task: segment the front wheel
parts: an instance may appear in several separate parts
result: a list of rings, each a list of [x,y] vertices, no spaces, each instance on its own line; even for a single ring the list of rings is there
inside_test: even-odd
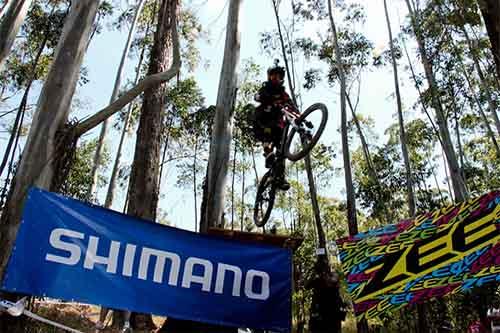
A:
[[[254,222],[258,227],[262,227],[266,224],[269,219],[274,204],[276,192],[276,188],[273,183],[273,180],[271,176],[271,171],[268,171],[263,177],[260,182],[257,190],[256,199],[254,207]]]
[[[317,143],[325,128],[328,118],[328,112],[326,106],[321,103],[316,103],[307,108],[295,121],[298,127],[292,127],[285,143],[285,156],[292,161],[298,161],[307,155]],[[294,143],[294,139],[298,138],[300,140]]]

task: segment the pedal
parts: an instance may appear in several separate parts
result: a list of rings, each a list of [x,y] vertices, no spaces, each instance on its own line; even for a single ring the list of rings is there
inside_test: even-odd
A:
[[[304,122],[307,128],[312,129],[314,127],[312,122],[308,121],[306,121]]]

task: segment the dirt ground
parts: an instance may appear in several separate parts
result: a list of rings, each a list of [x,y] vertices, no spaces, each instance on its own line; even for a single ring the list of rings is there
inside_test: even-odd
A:
[[[98,320],[100,308],[93,305],[65,302],[59,302],[51,301],[43,302],[35,302],[31,311],[38,315],[85,333],[95,333],[95,325]],[[66,331],[29,319],[26,333],[66,333]],[[343,324],[343,333],[351,333],[356,331],[354,318],[349,317]],[[121,333],[120,330],[110,328],[111,320],[111,315],[109,314],[106,322],[107,326],[101,333]],[[153,316],[153,321],[157,328],[161,327],[165,320],[165,317]],[[147,331],[134,330],[134,333],[152,333],[158,330]]]
[[[98,320],[100,308],[98,306],[75,303],[53,302],[50,301],[46,302],[35,302],[32,312],[38,315],[77,330],[86,333],[95,333],[95,325]],[[66,331],[29,319],[28,329],[27,332],[32,333],[66,333]],[[106,329],[102,330],[103,333],[118,333],[121,331],[110,328],[111,315],[108,315]],[[165,319],[164,317],[153,316],[153,321],[158,328],[162,325]],[[134,330],[134,333],[149,333],[157,331],[146,331]]]

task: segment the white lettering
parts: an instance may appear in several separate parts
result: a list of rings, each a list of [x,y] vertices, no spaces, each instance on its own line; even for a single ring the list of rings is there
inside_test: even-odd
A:
[[[215,293],[222,294],[223,290],[225,275],[225,271],[231,271],[234,275],[233,280],[233,284],[232,295],[239,297],[240,295],[241,284],[242,276],[242,272],[240,268],[236,266],[220,263],[217,266],[217,273],[216,278]]]
[[[99,238],[94,236],[90,236],[87,250],[84,263],[84,268],[89,269],[93,269],[95,264],[103,264],[107,266],[106,272],[115,274],[117,270],[118,254],[119,254],[120,242],[115,241],[111,241],[111,243],[108,257],[100,256],[97,255],[97,250]]]
[[[249,298],[259,300],[265,300],[269,298],[270,292],[269,286],[270,282],[270,277],[266,272],[254,270],[249,270],[246,275],[245,288],[245,295]],[[255,277],[260,277],[261,283],[260,293],[255,293],[253,290],[253,281]]]
[[[137,278],[148,281],[148,273],[151,261],[154,260],[154,270],[152,279],[156,283],[163,283],[165,271],[166,260],[169,260],[168,282],[170,286],[178,287],[181,265],[184,264],[182,283],[182,288],[191,288],[193,283],[200,284],[202,291],[223,294],[225,288],[231,288],[231,294],[235,297],[242,297],[242,279],[244,273],[240,267],[223,263],[216,263],[217,269],[215,280],[215,288],[212,290],[213,262],[195,257],[188,257],[185,262],[181,262],[180,256],[176,253],[145,247],[139,249],[141,251],[138,270],[136,256],[139,247],[133,244],[125,244],[125,250],[123,254],[123,263],[120,271],[118,271],[118,259],[121,254],[120,250],[121,242],[105,240],[106,243],[110,242],[108,256],[97,256],[100,239],[94,236],[88,236],[88,244],[83,244],[86,234],[63,228],[56,228],[50,233],[49,242],[52,247],[65,253],[47,253],[45,259],[48,261],[72,266],[79,264],[82,254],[82,249],[87,248],[83,265],[84,269],[93,270],[96,264],[106,265],[106,272],[114,274],[118,273],[124,276],[133,277],[137,274]],[[244,285],[244,296],[250,299],[265,301],[270,297],[270,276],[265,271],[251,270],[246,271]]]
[[[61,228],[57,228],[52,231],[50,235],[49,240],[50,244],[53,248],[69,252],[71,256],[65,257],[47,253],[45,260],[67,265],[76,265],[80,260],[81,255],[81,251],[80,247],[76,244],[71,243],[62,241],[61,238],[63,236],[79,239],[84,239],[85,235],[82,233],[66,229]]]
[[[198,283],[202,284],[202,290],[205,291],[210,292],[212,275],[213,271],[213,266],[210,261],[194,257],[189,257],[185,263],[182,287],[186,288],[190,288],[191,282]],[[193,267],[196,265],[200,265],[204,267],[203,276],[197,276],[193,275]]]
[[[126,247],[124,261],[122,273],[125,276],[132,277],[133,271],[133,267],[136,249],[136,245],[131,244],[127,244]]]
[[[171,265],[168,284],[176,287],[178,279],[180,267],[180,258],[177,254],[169,252],[144,247],[142,250],[139,268],[139,273],[138,277],[143,280],[147,280],[147,274],[149,265],[149,261],[151,256],[155,256],[156,258],[153,281],[158,283],[162,283],[163,279],[163,275],[165,266],[165,262],[166,258],[170,259]]]

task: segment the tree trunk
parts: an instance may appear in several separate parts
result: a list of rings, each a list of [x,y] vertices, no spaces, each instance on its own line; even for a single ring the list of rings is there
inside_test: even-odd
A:
[[[324,231],[321,223],[321,219],[319,207],[317,199],[317,193],[311,166],[311,161],[309,153],[304,158],[309,187],[311,198],[311,203],[313,207],[314,219],[318,237],[318,248],[321,248],[325,250],[325,257],[326,255],[326,239]]]
[[[232,135],[232,121],[237,83],[236,74],[236,69],[239,58],[240,45],[239,34],[239,13],[242,0],[230,0],[227,24],[227,29],[224,56],[219,85],[214,123],[211,138],[210,151],[205,182],[203,190],[202,211],[200,225],[200,232],[206,233],[210,227],[223,224],[222,218],[224,206],[224,196]],[[159,332],[237,332],[236,328],[228,328],[205,324],[169,319]],[[180,329],[171,329],[172,326]]]
[[[181,63],[179,51],[179,42],[177,28],[173,26],[172,34],[173,52],[173,60],[171,66],[165,71],[147,76],[136,85],[125,92],[111,104],[100,110],[88,118],[77,123],[74,127],[74,135],[79,137],[91,130],[110,117],[119,111],[138,96],[148,89],[151,89],[168,81],[177,75],[179,71]]]
[[[159,176],[161,141],[165,102],[164,97],[166,93],[166,84],[162,83],[147,89],[144,94],[137,136],[137,140],[129,185],[129,202],[127,212],[130,215],[154,221],[156,218],[156,214],[159,191]],[[172,36],[171,32],[176,24],[177,0],[162,0],[159,12],[157,27],[154,37],[154,43],[150,55],[148,75],[165,71],[172,59]]]
[[[387,0],[384,0],[384,6],[385,14],[389,37],[389,41],[393,71],[395,90],[397,106],[399,127],[400,129],[400,139],[403,158],[406,174],[407,200],[410,217],[414,217],[416,212],[414,191],[413,186],[411,168],[407,145],[407,139],[405,131],[401,97],[399,85],[397,62],[395,54],[394,47],[391,25],[387,5]]]
[[[422,109],[426,115],[428,120],[432,127],[434,132],[438,139],[442,147],[443,146],[444,146],[442,139],[441,141],[440,133],[433,120],[428,109],[427,108],[424,102],[424,98],[423,93],[420,88],[419,83],[408,52],[406,45],[405,39],[403,37],[402,42],[403,47],[408,63],[408,64],[414,84],[419,96],[419,101],[421,105]]]
[[[446,154],[443,148],[442,150],[443,154],[442,154],[446,180],[450,197],[453,202],[457,200],[458,201],[454,196],[454,191],[453,193],[452,185],[450,182],[450,175],[448,169],[448,164],[446,160]]]
[[[0,4],[0,19],[3,16],[4,12],[8,7],[9,4],[10,6],[9,0],[4,0],[4,2],[1,6]]]
[[[498,78],[500,78],[500,1],[496,0],[479,0],[481,12],[484,20],[491,44],[491,50],[495,61],[497,74]]]
[[[333,44],[339,75],[340,84],[341,106],[341,126],[342,146],[344,167],[347,201],[347,214],[349,234],[352,236],[358,234],[358,229],[356,213],[356,207],[354,189],[352,178],[351,165],[349,149],[347,125],[347,121],[346,98],[347,94],[346,87],[346,77],[344,67],[342,61],[336,28],[333,15],[331,0],[327,0],[329,17],[333,38]],[[368,333],[368,325],[366,320],[357,321],[357,329],[359,333]]]
[[[8,56],[15,39],[24,20],[30,6],[32,0],[9,0],[13,2],[9,6],[5,14],[2,18],[0,25],[0,71],[3,70],[3,67]]]
[[[9,160],[9,156],[11,155],[11,150],[13,147],[12,156],[13,159],[16,148],[16,144],[19,137],[20,131],[22,128],[27,102],[28,97],[33,80],[32,78],[26,87],[23,96],[19,105],[17,113],[13,123],[9,139],[7,145],[5,149],[4,155],[0,164],[0,177],[3,173],[6,165]],[[9,174],[6,177],[7,181],[9,178]],[[10,163],[8,164],[12,164],[12,158]]]
[[[288,83],[290,91],[292,94],[292,100],[295,106],[297,103],[296,97],[294,92],[294,88],[292,82],[292,77],[291,72],[289,68],[288,60],[286,54],[286,50],[284,41],[281,29],[281,26],[278,11],[278,5],[277,0],[272,0],[273,6],[274,11],[277,24],[280,41],[280,43],[287,73],[288,79]]]
[[[127,40],[125,45],[117,72],[113,89],[110,99],[110,104],[114,102],[118,95],[121,83],[121,80],[126,59],[129,53],[139,17],[146,0],[138,0],[137,7],[134,16],[133,21],[128,34]],[[90,198],[94,195],[96,191],[98,174],[97,171],[101,163],[101,156],[109,120],[109,118],[102,123],[101,131],[98,139],[91,172],[92,181],[88,191],[87,197]]]
[[[165,165],[168,161],[166,161],[166,154],[169,147],[171,131],[171,128],[174,120],[174,116],[171,114],[169,114],[169,117],[167,125],[163,132],[166,133],[165,143],[163,145],[163,149],[160,167],[159,176],[159,185],[160,191],[162,186],[163,172]]]
[[[487,82],[486,82],[477,57],[474,51],[469,36],[464,26],[461,29],[465,36],[472,56],[474,65],[478,74],[480,81],[480,93],[483,89],[487,95],[488,105],[496,124],[498,130],[500,135],[500,122],[497,115],[495,103],[493,99]],[[478,110],[480,114],[487,131],[488,136],[489,136],[496,151],[498,157],[500,157],[500,148],[496,139],[495,134],[492,129],[487,116],[484,110],[481,102],[474,91],[474,85],[467,69],[461,58],[459,58],[458,61],[464,75],[468,84],[471,95],[478,107]],[[449,31],[446,31],[447,38],[453,45],[453,37]],[[463,178],[463,170],[461,173]],[[464,181],[466,183],[465,178]]]
[[[362,130],[360,122],[355,112],[354,108],[350,99],[349,95],[345,95],[347,100],[356,129],[361,142],[362,149],[363,155],[366,161],[368,167],[368,171],[374,182],[380,187],[381,185],[379,181],[377,173],[374,167],[373,163],[367,142]]]
[[[81,0],[74,3],[64,25],[63,31],[56,50],[54,59],[39,97],[37,110],[34,117],[19,167],[13,181],[8,201],[2,215],[0,227],[0,248],[4,249],[0,254],[0,276],[3,275],[18,228],[25,197],[29,188],[34,185],[49,190],[53,181],[54,168],[53,163],[60,153],[56,144],[56,135],[65,123],[67,119],[71,101],[79,77],[81,64],[85,53],[85,49],[97,11],[99,3],[93,0]]]
[[[245,212],[245,175],[246,177],[245,163],[246,159],[245,158],[245,151],[243,147],[241,152],[242,154],[243,163],[242,172],[242,178],[241,197],[241,207],[240,226],[240,230],[243,231]]]
[[[463,161],[465,160],[461,137],[460,132],[460,127],[458,114],[456,106],[454,102],[453,109],[455,124],[455,131],[458,149],[460,164],[461,172],[463,177],[466,184],[467,186],[467,179],[465,178],[464,171],[465,162]]]
[[[344,67],[342,62],[336,27],[334,21],[331,0],[327,0],[330,23],[333,36],[333,44],[339,75],[340,84],[341,106],[341,124],[342,146],[345,178],[347,197],[347,212],[349,231],[349,235],[354,235],[358,233],[355,199],[352,178],[351,165],[348,140],[347,125],[346,96],[346,77]]]
[[[27,85],[20,104],[12,129],[11,135],[8,142],[7,147],[5,150],[4,156],[0,165],[0,176],[3,174],[4,168],[8,160],[8,157],[12,147],[13,143],[16,142],[14,145],[14,150],[12,153],[12,157],[16,149],[19,134],[22,128],[24,116],[27,104],[28,96],[32,85],[34,81],[34,75],[31,75],[30,79]],[[42,54],[48,40],[50,28],[51,28],[51,22],[48,22],[47,26],[46,26],[44,38],[40,44],[35,58],[32,63],[31,73],[35,73]],[[55,8],[54,4],[49,18],[51,18]],[[6,179],[7,181],[9,177],[7,175]]]
[[[355,111],[348,94],[346,94],[346,98],[358,133],[362,146],[362,151],[366,162],[368,167],[368,171],[370,176],[376,185],[377,189],[381,193],[382,189],[382,185],[378,177],[377,172],[373,163],[367,142],[362,130],[361,125],[357,116],[356,115]],[[386,223],[391,223],[391,214],[387,208],[385,214]],[[382,207],[386,207],[385,203],[384,203],[380,197]]]
[[[123,146],[124,139],[127,132],[132,114],[133,103],[129,104],[121,135],[111,175],[108,187],[108,189],[105,201],[105,208],[111,208],[113,203],[116,187],[116,182],[118,174],[120,167],[120,163]],[[134,82],[134,86],[138,83],[140,75],[140,69],[142,65],[146,48],[144,46],[140,54],[138,64],[136,68],[136,76]]]
[[[449,131],[445,114],[439,95],[438,88],[434,74],[432,64],[429,59],[425,47],[425,42],[421,36],[419,23],[417,20],[418,18],[412,7],[409,0],[405,0],[410,14],[412,25],[417,41],[419,51],[431,93],[431,101],[436,113],[437,122],[448,166],[449,166],[450,174],[453,185],[453,191],[455,195],[455,200],[459,202],[465,200],[468,196],[464,181],[460,173],[460,169]]]
[[[224,56],[218,91],[215,116],[212,134],[208,166],[206,210],[205,219],[200,226],[202,232],[206,232],[209,227],[217,225],[222,222],[222,218],[224,206],[224,194],[226,182],[232,132],[232,120],[237,81],[236,70],[240,52],[239,21],[239,13],[242,0],[230,0]]]
[[[233,143],[234,148],[233,151],[232,172],[231,193],[231,230],[234,230],[234,226],[235,206],[235,196],[234,198],[235,186],[236,167],[236,163],[237,147],[236,142]]]
[[[159,196],[159,174],[161,146],[164,120],[165,98],[167,87],[166,83],[161,83],[145,90],[137,134],[137,138],[128,191],[129,199],[127,210],[127,214],[133,216],[153,221],[156,221],[157,207]],[[173,60],[173,42],[175,38],[174,34],[178,7],[178,0],[162,0],[159,10],[157,26],[154,36],[154,40],[150,55],[148,75],[152,75],[166,71],[169,65]],[[136,316],[135,320],[136,324],[140,321],[143,326],[154,326],[150,316]]]
[[[193,185],[194,205],[195,221],[194,228],[195,233],[197,230],[198,218],[197,213],[197,176],[196,178],[197,172],[197,164],[198,144],[198,136],[196,136],[195,139],[194,153],[193,160]]]
[[[488,135],[489,136],[496,151],[497,158],[500,158],[500,147],[496,139],[495,134],[492,129],[487,116],[480,101],[476,95],[472,82],[469,75],[466,70],[464,65],[461,61],[460,63],[464,75],[469,86],[470,93],[478,108],[478,110]]]
[[[465,27],[462,27],[462,32],[463,32],[468,44],[470,53],[471,53],[473,59],[474,65],[479,77],[481,85],[481,88],[485,91],[488,102],[488,106],[493,117],[498,134],[500,137],[500,120],[497,113],[497,104],[493,96],[490,86],[486,80],[484,73],[482,69],[478,58],[472,45],[472,43]]]

